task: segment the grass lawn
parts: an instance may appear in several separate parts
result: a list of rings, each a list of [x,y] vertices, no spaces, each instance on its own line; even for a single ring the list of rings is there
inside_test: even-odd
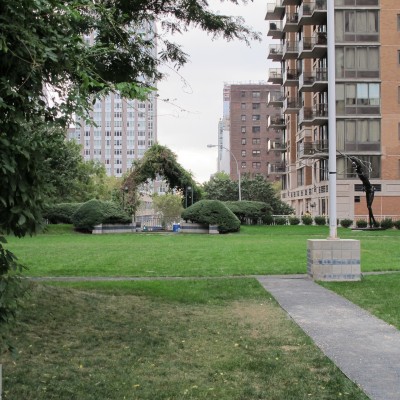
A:
[[[205,276],[306,273],[306,259],[307,239],[318,238],[326,238],[329,234],[329,228],[316,226],[244,226],[239,233],[224,235],[201,235],[169,233],[165,234],[140,234],[88,235],[75,233],[70,226],[50,226],[47,233],[21,239],[9,237],[7,247],[17,255],[21,262],[29,268],[28,275],[35,276]],[[338,235],[342,238],[355,238],[361,240],[361,266],[363,271],[400,270],[400,261],[398,256],[399,230],[365,232],[339,228]]]
[[[4,400],[55,400],[187,399],[250,400],[259,399],[283,400],[316,399],[368,399],[363,393],[334,366],[262,288],[254,278],[184,281],[59,283],[55,286],[34,284],[13,332],[12,339],[17,348],[17,356],[2,358]]]
[[[394,326],[400,330],[400,274],[394,273],[393,274],[375,275],[366,276],[359,282],[320,282],[321,285],[345,297],[354,303],[367,310],[379,318]]]

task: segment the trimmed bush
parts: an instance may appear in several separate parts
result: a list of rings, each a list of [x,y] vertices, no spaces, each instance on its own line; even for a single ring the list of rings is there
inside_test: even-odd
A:
[[[263,223],[263,224],[268,225],[273,225],[274,221],[274,219],[272,215],[266,215],[261,218]]]
[[[195,203],[183,211],[182,216],[184,220],[206,225],[217,225],[220,233],[237,232],[240,228],[240,221],[236,216],[223,202],[216,200],[202,200]]]
[[[309,215],[303,215],[301,218],[303,224],[306,225],[312,225],[313,221],[313,218]]]
[[[250,219],[252,224],[257,224],[262,217],[266,215],[270,215],[272,211],[272,208],[264,202],[252,201],[227,201],[223,203],[238,217],[242,224],[247,223]]]
[[[400,220],[396,220],[398,221],[394,221],[394,223],[393,223],[395,228],[400,230]]]
[[[56,224],[61,223],[72,224],[72,216],[80,207],[84,203],[62,203],[46,206],[43,211],[43,217],[48,220],[49,224]]]
[[[294,216],[290,217],[289,218],[289,224],[292,225],[299,225],[300,223],[300,219],[297,217],[292,217]]]
[[[380,226],[385,229],[392,229],[394,225],[394,224],[391,218],[387,218],[383,219],[380,223]]]
[[[340,225],[345,228],[349,228],[353,224],[353,220],[349,219],[344,219],[340,221]]]
[[[275,220],[274,221],[276,225],[286,225],[287,223],[287,219],[284,217],[277,217],[273,219]]]
[[[357,220],[356,223],[356,227],[359,228],[366,228],[368,226],[368,222],[365,220]]]
[[[314,219],[315,224],[319,226],[321,226],[326,225],[326,220],[325,216],[315,216]]]
[[[77,230],[84,231],[92,231],[95,225],[102,224],[127,224],[131,222],[129,215],[116,204],[112,202],[106,202],[95,199],[93,199],[81,205],[81,206],[72,216],[72,222]]]

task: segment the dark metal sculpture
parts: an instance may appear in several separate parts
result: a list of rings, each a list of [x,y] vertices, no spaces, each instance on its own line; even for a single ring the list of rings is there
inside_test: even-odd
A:
[[[349,157],[356,172],[359,178],[363,184],[363,189],[366,194],[366,199],[369,216],[369,226],[370,228],[378,226],[374,217],[372,209],[372,204],[374,199],[374,195],[375,189],[373,185],[370,182],[365,173],[362,165],[359,159],[355,157]]]

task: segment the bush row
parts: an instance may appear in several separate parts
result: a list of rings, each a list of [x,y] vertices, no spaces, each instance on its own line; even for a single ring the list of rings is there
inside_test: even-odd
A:
[[[73,224],[76,230],[87,232],[91,232],[97,224],[126,224],[131,222],[130,216],[116,203],[97,200],[96,198],[85,203],[65,203],[49,206],[44,209],[43,216],[51,223],[66,223]]]

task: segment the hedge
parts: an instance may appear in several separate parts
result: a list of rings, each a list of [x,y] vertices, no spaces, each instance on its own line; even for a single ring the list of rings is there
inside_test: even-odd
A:
[[[126,224],[131,222],[131,217],[115,203],[111,202],[106,202],[95,199],[93,199],[81,205],[81,206],[72,216],[72,222],[77,230],[84,231],[92,231],[95,225],[102,224]]]
[[[43,215],[45,219],[47,219],[49,223],[53,224],[64,223],[68,224],[72,224],[72,215],[80,208],[83,203],[61,203],[59,204],[55,204],[46,206],[43,211]]]
[[[227,201],[223,203],[238,217],[242,224],[246,223],[250,219],[253,224],[257,224],[259,220],[267,215],[271,215],[272,211],[272,207],[265,202],[251,201]]]
[[[236,216],[223,202],[216,200],[202,200],[195,203],[183,211],[182,218],[186,221],[190,220],[191,222],[207,225],[217,225],[220,233],[237,232],[240,228],[240,221]]]

